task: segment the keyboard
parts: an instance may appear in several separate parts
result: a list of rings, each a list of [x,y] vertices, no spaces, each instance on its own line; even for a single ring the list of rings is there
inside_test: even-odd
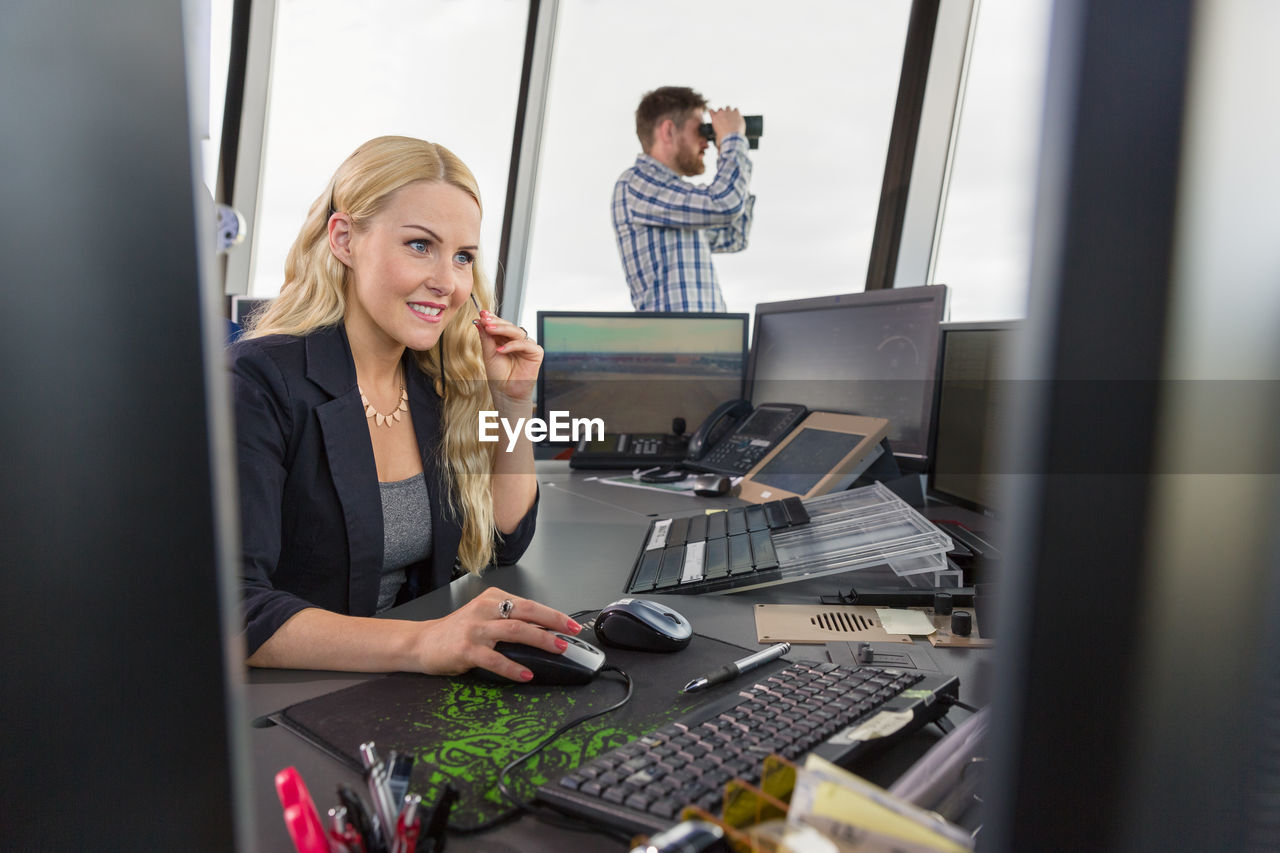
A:
[[[600,756],[564,776],[539,787],[538,798],[567,813],[612,825],[631,832],[655,833],[672,825],[685,805],[696,805],[718,814],[725,784],[735,777],[758,785],[763,759],[772,752],[799,764],[810,752],[844,766],[870,750],[890,744],[945,714],[950,704],[938,700],[939,695],[958,696],[958,678],[889,668],[844,666],[830,663],[799,662],[693,712],[681,719]]]
[[[810,518],[800,498],[793,497],[758,505],[731,508],[725,512],[654,520],[625,589],[632,594],[652,592],[689,594],[717,592],[749,586],[765,586],[780,581],[782,573],[772,539],[774,532],[810,523]]]
[[[584,439],[576,446],[569,460],[569,468],[593,470],[631,468],[637,466],[672,466],[680,464],[686,457],[688,438],[684,436],[656,434],[606,434],[598,441]]]

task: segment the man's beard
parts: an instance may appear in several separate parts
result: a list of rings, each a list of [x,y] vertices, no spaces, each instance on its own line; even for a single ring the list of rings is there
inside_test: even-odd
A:
[[[697,148],[687,147],[682,143],[679,148],[676,157],[677,171],[682,175],[691,177],[702,174],[706,167],[704,158]]]

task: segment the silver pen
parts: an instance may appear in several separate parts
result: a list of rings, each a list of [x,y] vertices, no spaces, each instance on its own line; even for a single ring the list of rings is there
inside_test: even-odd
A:
[[[679,692],[684,693],[694,692],[711,686],[729,681],[744,673],[783,656],[791,649],[791,643],[779,643],[761,651],[726,665],[713,673],[693,679]]]
[[[375,831],[380,834],[385,844],[394,837],[397,812],[390,792],[385,766],[378,757],[373,742],[359,744],[359,751],[366,770],[366,780],[370,795],[375,821]]]

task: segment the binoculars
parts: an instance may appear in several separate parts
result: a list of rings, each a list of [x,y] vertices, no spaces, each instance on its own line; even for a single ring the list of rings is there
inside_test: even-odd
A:
[[[758,149],[758,140],[763,132],[763,117],[759,115],[744,116],[745,128],[745,134],[750,149]],[[699,128],[700,134],[710,142],[715,143],[715,134],[711,123],[702,123]]]

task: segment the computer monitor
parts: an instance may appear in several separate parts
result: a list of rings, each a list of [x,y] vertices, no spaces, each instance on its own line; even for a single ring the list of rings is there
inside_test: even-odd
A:
[[[939,325],[945,317],[947,290],[943,284],[919,287],[829,296],[757,305],[748,381],[751,403],[782,402],[803,404],[812,410],[886,418],[892,423],[888,437],[896,458],[911,470],[923,470],[928,452],[938,366]]]
[[[1010,386],[1006,376],[1005,359],[1010,352],[1012,338],[1019,325],[1017,321],[987,322],[942,324],[941,361],[935,417],[935,428],[928,472],[928,493],[949,503],[987,514],[996,514],[996,471],[1002,439],[1002,410]]]
[[[674,418],[683,418],[690,433],[722,402],[742,397],[747,358],[748,314],[541,311],[537,313],[537,339],[545,354],[538,382],[538,416],[549,422],[551,412],[568,412],[567,418],[600,418],[609,433],[669,433]]]
[[[274,300],[269,297],[252,297],[240,295],[234,295],[231,301],[231,320],[241,326],[245,325],[247,320],[255,313],[260,311]]]

